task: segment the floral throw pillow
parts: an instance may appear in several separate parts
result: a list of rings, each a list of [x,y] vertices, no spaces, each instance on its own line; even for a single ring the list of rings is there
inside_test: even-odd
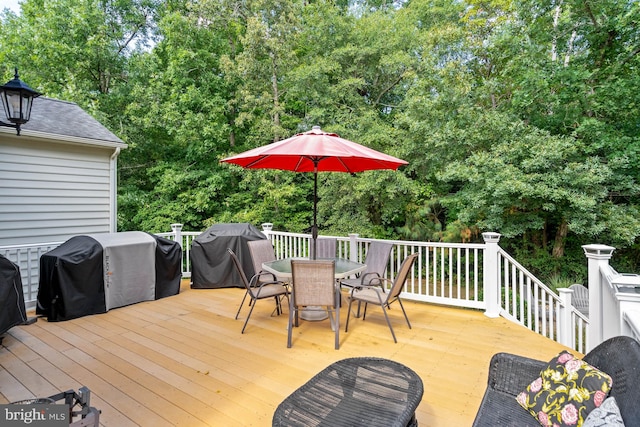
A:
[[[540,373],[540,377],[534,380],[526,389],[517,396],[518,403],[529,412],[545,427],[581,427],[584,421],[592,410],[600,406],[606,398],[612,386],[612,381],[610,376],[585,362],[576,358],[570,353],[562,350]]]

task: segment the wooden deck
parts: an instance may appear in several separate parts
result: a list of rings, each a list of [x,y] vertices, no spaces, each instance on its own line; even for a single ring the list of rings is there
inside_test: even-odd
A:
[[[41,318],[33,325],[13,327],[5,336],[0,352],[0,403],[45,396],[86,385],[91,391],[91,405],[101,410],[101,424],[105,426],[219,426],[223,427],[270,426],[274,409],[285,397],[330,363],[346,357],[375,356],[393,359],[409,366],[421,376],[426,391],[416,414],[420,426],[470,426],[485,388],[489,360],[495,352],[504,351],[547,360],[565,347],[501,318],[491,319],[476,311],[408,302],[405,306],[414,329],[408,329],[399,309],[393,309],[390,314],[398,339],[395,345],[379,308],[372,307],[366,321],[351,318],[349,333],[344,333],[345,307],[341,314],[340,350],[333,350],[333,335],[328,322],[303,322],[294,331],[293,348],[286,348],[287,315],[270,317],[273,306],[268,300],[258,302],[245,334],[239,334],[248,308],[234,321],[235,313],[244,291],[238,288],[194,290],[184,283],[180,295],[112,310],[107,313],[61,322],[48,322]]]

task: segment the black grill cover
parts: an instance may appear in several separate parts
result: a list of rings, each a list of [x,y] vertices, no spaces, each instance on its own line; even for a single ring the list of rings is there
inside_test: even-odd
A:
[[[14,326],[21,324],[27,321],[22,282],[19,267],[0,254],[0,336]]]
[[[42,255],[40,259],[40,279],[36,310],[36,314],[43,315],[50,321],[66,320],[93,314],[106,312],[103,265],[103,249],[99,242],[88,236],[75,236],[56,248]]]
[[[151,234],[155,239],[157,244],[156,249],[156,260],[155,264],[156,274],[156,289],[155,298],[158,299],[178,294],[180,289],[180,282],[182,275],[182,248],[178,243],[162,237]]]
[[[103,255],[104,250],[100,242],[91,236],[82,235],[73,237],[58,247],[42,255],[40,259],[40,279],[36,310],[37,314],[46,316],[49,321],[62,321],[93,314],[105,313],[107,309]],[[178,294],[180,289],[182,249],[178,243],[145,232],[156,240],[155,255],[155,289],[154,294],[156,299]],[[140,268],[151,268],[151,266],[136,266]]]
[[[246,243],[249,241],[266,239],[265,235],[252,225],[247,223],[214,224],[193,240],[190,253],[192,281],[191,287],[199,289],[210,288],[243,287],[241,280],[226,249],[231,248],[238,257],[248,278],[255,274],[250,254]]]

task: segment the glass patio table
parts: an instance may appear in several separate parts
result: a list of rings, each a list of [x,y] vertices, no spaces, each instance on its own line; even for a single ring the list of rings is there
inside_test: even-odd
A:
[[[318,258],[318,260],[333,260],[335,263],[335,272],[336,286],[339,280],[366,270],[366,264],[361,263],[342,258],[335,258]],[[271,273],[282,279],[292,279],[291,262],[292,259],[308,260],[310,258],[285,258],[279,260],[262,263],[262,268],[266,271]],[[321,312],[313,311],[309,311],[301,310],[300,317],[305,320],[312,321],[327,319],[328,315]]]
[[[366,264],[359,263],[342,258],[318,258],[318,260],[333,260],[335,263],[335,276],[336,280],[343,279],[347,277],[361,272],[366,269]],[[288,279],[292,278],[291,265],[291,260],[294,259],[308,260],[310,258],[286,258],[278,260],[262,263],[263,269],[279,277]]]

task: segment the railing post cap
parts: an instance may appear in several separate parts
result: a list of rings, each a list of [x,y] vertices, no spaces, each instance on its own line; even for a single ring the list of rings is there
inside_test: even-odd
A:
[[[171,224],[171,228],[175,230],[176,229],[181,229],[183,226],[183,224],[179,223],[173,223],[175,224]]]
[[[598,259],[610,259],[612,256],[615,248],[610,246],[599,244],[592,244],[588,245],[583,245],[582,247],[587,258]]]
[[[635,288],[640,287],[640,275],[634,274],[629,274],[621,273],[623,274],[618,274],[612,277],[611,278],[611,284],[614,285],[630,286]]]
[[[273,223],[262,223],[261,225],[264,231],[271,231],[273,228]]]
[[[485,232],[481,234],[486,243],[495,243],[499,242],[501,235],[500,233],[494,232]]]

